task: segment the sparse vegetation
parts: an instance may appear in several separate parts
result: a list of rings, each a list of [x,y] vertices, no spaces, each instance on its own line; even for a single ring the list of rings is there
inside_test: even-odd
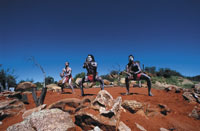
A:
[[[7,69],[3,69],[2,66],[1,64],[0,69],[1,67],[0,74],[0,83],[3,88],[4,91],[6,88],[7,87],[15,87],[16,85],[16,80],[17,76],[15,75],[14,74],[14,70]],[[1,93],[1,88],[0,91]]]

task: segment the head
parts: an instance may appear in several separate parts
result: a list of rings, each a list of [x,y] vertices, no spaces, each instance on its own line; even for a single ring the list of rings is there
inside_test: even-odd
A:
[[[69,62],[65,62],[65,66],[68,67],[69,66]]]
[[[89,54],[86,59],[87,62],[90,62],[95,61],[94,56],[90,54]]]
[[[134,60],[134,56],[133,55],[129,55],[128,60],[129,58],[129,62],[133,62]]]

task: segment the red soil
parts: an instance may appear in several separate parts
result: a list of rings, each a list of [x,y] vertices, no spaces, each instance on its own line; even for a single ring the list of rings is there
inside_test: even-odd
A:
[[[182,94],[183,93],[165,92],[164,90],[160,90],[152,89],[153,97],[149,97],[147,94],[147,88],[132,88],[131,87],[130,92],[134,94],[128,96],[124,95],[123,95],[126,91],[127,90],[123,87],[108,87],[110,88],[105,88],[113,97],[114,98],[118,98],[116,97],[121,96],[123,101],[124,100],[135,100],[139,102],[151,104],[151,107],[157,107],[158,104],[162,104],[167,105],[167,107],[171,109],[171,112],[167,115],[165,116],[159,113],[158,115],[153,116],[146,118],[145,117],[138,114],[137,113],[133,114],[128,111],[124,112],[122,111],[120,119],[122,121],[133,130],[138,130],[135,124],[136,123],[140,124],[142,126],[147,130],[152,131],[158,131],[162,127],[167,129],[171,129],[174,128],[178,131],[200,131],[200,120],[195,120],[194,118],[190,118],[188,115],[193,109],[196,104],[192,103],[189,103],[183,99]],[[79,95],[81,94],[80,89],[75,89],[76,94],[71,94],[71,90],[69,89],[65,89],[66,94],[62,94],[54,92],[48,91],[44,102],[47,106],[61,99],[68,98],[73,98],[84,99]],[[6,130],[8,126],[9,126],[22,121],[22,113],[20,113],[16,115],[15,116],[6,118],[2,121],[3,123],[4,124],[0,125],[0,130]],[[100,90],[100,88],[91,88],[89,89],[84,89],[86,95],[87,94],[89,95],[86,97],[96,97],[96,95]],[[31,93],[30,95],[29,93],[28,98],[30,104],[26,105],[26,109],[30,109],[35,107],[35,105]],[[76,127],[77,131],[81,130],[81,128],[77,126]],[[72,115],[73,120],[74,122],[74,118]]]

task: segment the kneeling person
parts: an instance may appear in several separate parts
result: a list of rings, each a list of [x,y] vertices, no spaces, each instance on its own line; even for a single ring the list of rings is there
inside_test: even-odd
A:
[[[146,80],[147,82],[148,90],[148,94],[149,96],[153,96],[153,94],[151,92],[151,78],[146,74],[142,72],[140,67],[139,63],[135,62],[134,59],[133,55],[129,55],[129,62],[126,67],[126,70],[128,75],[125,79],[126,86],[127,92],[126,94],[129,94],[129,81],[132,80]]]
[[[65,68],[64,68],[62,73],[60,75],[62,79],[63,77],[61,89],[62,89],[62,94],[63,92],[63,87],[64,89],[66,85],[64,84],[68,83],[71,88],[73,93],[74,93],[74,91],[72,83],[72,70],[69,66],[69,62],[66,62],[65,64]]]
[[[95,62],[94,56],[90,54],[91,55],[88,55],[85,62],[83,66],[83,68],[86,68],[87,72],[87,76],[84,77],[81,81],[79,85],[80,85],[81,91],[81,95],[84,96],[83,83],[88,82],[100,82],[101,88],[102,91],[104,88],[104,83],[102,79],[97,74],[97,62]]]

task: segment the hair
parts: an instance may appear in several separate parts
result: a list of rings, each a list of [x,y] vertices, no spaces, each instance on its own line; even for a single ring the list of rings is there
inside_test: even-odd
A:
[[[131,57],[132,55],[133,59],[135,57],[131,54],[127,57]]]
[[[128,57],[129,58],[132,56],[134,60],[134,57],[131,53]],[[129,62],[128,64],[130,67],[131,62],[128,58]]]
[[[64,63],[68,63],[68,65],[71,64],[67,61]]]
[[[92,54],[88,54],[88,56],[86,57],[91,56],[92,58],[93,63],[95,60],[93,55]],[[86,60],[87,61],[87,57]]]

